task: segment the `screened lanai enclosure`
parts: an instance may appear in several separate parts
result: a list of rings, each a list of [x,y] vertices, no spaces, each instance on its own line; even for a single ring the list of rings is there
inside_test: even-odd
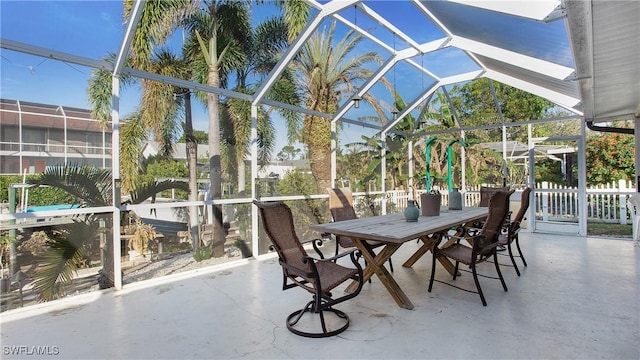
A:
[[[452,187],[462,190],[467,207],[478,204],[478,185],[533,187],[535,201],[528,214],[528,231],[564,231],[585,237],[589,210],[585,142],[588,132],[614,132],[633,137],[640,118],[640,23],[640,1],[377,1],[339,0],[334,1],[242,2],[177,0],[173,1],[1,2],[2,93],[3,107],[0,136],[2,162],[19,160],[18,178],[3,185],[2,236],[5,284],[15,296],[3,303],[2,310],[27,302],[47,300],[100,287],[122,287],[145,278],[144,269],[156,276],[224,261],[272,255],[267,238],[260,235],[257,210],[252,200],[286,200],[298,215],[296,226],[302,238],[319,237],[308,229],[311,224],[332,221],[327,205],[327,187],[351,187],[360,217],[402,211],[408,199],[439,188],[445,202]],[[48,147],[56,121],[27,122],[20,103],[42,104],[88,110],[112,138],[98,153],[107,155],[110,167],[79,170],[82,160],[60,162],[61,157]],[[551,189],[537,186],[536,171],[546,164],[556,165],[571,188]],[[175,158],[180,152],[181,176],[152,171],[151,156]],[[570,202],[564,213],[551,220],[543,215],[549,200],[561,195]],[[29,207],[54,187],[67,188],[67,196],[49,197],[51,203]],[[607,205],[628,216],[625,200]],[[56,146],[69,146],[66,135],[58,131]],[[623,195],[639,191],[634,181]],[[172,258],[176,266],[153,265]],[[45,170],[28,174],[39,163]]]

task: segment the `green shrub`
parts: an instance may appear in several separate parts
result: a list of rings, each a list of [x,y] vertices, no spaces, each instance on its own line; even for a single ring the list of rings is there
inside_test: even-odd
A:
[[[194,253],[193,257],[196,262],[200,262],[201,261],[210,259],[212,256],[212,248],[207,246],[205,246],[197,249]]]
[[[73,197],[64,190],[57,188],[43,186],[38,188],[32,188],[28,190],[28,206],[37,206],[59,204],[73,204],[77,202]],[[22,176],[18,175],[4,175],[0,177],[0,201],[9,203],[8,194],[9,184],[22,184],[23,182]],[[26,175],[26,181],[37,178],[38,175]],[[17,189],[16,194],[17,200],[19,203],[21,196],[21,190]]]

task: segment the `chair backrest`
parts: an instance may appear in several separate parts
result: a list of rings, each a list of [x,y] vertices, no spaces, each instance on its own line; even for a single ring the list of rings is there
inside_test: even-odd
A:
[[[478,205],[480,207],[485,207],[489,206],[489,201],[491,197],[495,192],[502,191],[509,191],[509,187],[493,187],[481,186],[480,191],[480,201]]]
[[[628,202],[629,206],[632,211],[634,216],[640,216],[640,193],[634,193],[628,197]]]
[[[523,190],[523,191],[521,195],[521,205],[516,215],[513,219],[514,223],[515,222],[521,223],[525,216],[527,211],[530,204],[530,194],[532,190],[532,189],[528,187]]]
[[[291,265],[296,268],[303,269],[308,273],[311,270],[309,264],[304,262],[303,258],[307,256],[307,253],[296,234],[291,210],[287,205],[282,202],[261,202],[253,200],[253,203],[258,207],[265,230],[279,256],[281,264],[285,263]],[[295,275],[305,277],[306,273],[296,273]],[[284,272],[290,271],[290,269]]]
[[[355,219],[357,218],[353,204],[353,198],[352,193],[349,189],[345,188],[327,188],[329,195],[329,208],[334,222],[339,221]]]
[[[493,193],[489,201],[488,214],[480,233],[485,237],[481,240],[480,247],[484,247],[498,241],[498,237],[509,212],[509,199],[513,191],[498,191]]]

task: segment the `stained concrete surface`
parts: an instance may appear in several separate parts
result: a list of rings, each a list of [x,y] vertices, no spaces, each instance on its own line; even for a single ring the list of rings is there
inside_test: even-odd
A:
[[[528,264],[519,278],[511,267],[502,267],[509,291],[504,293],[498,280],[480,279],[488,304],[484,308],[478,296],[435,282],[432,294],[427,292],[431,263],[430,252],[410,269],[400,266],[419,246],[414,242],[405,243],[394,256],[394,276],[416,307],[412,310],[399,308],[377,278],[365,286],[359,296],[336,306],[351,317],[351,326],[343,333],[332,338],[313,339],[296,336],[286,329],[285,316],[306,304],[311,295],[300,289],[282,290],[281,270],[276,259],[247,260],[128,285],[122,290],[99,291],[0,314],[2,359],[303,359],[640,359],[640,249],[629,240],[578,237],[523,233],[520,238]],[[473,288],[472,275],[465,273],[455,281],[461,286]],[[439,280],[452,280],[440,265],[435,274]],[[481,271],[490,275],[494,274],[493,264],[482,264]],[[508,258],[501,256],[501,263],[508,263]],[[329,244],[324,251],[334,250]]]

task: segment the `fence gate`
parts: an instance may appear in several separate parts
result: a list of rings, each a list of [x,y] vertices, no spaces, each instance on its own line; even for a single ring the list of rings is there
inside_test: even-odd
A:
[[[532,206],[535,212],[532,224],[532,231],[539,232],[578,235],[582,219],[579,215],[579,195],[576,187],[563,188],[550,186],[545,183],[535,185],[533,189],[533,199]],[[580,137],[565,137],[561,138],[537,138],[532,140],[533,148],[530,152],[529,157],[531,164],[530,170],[534,179],[536,165],[545,160],[550,159],[560,163],[565,178],[571,179],[575,177],[577,182],[578,166],[577,156],[580,152],[579,145]],[[550,143],[559,141],[566,145],[553,145]]]

